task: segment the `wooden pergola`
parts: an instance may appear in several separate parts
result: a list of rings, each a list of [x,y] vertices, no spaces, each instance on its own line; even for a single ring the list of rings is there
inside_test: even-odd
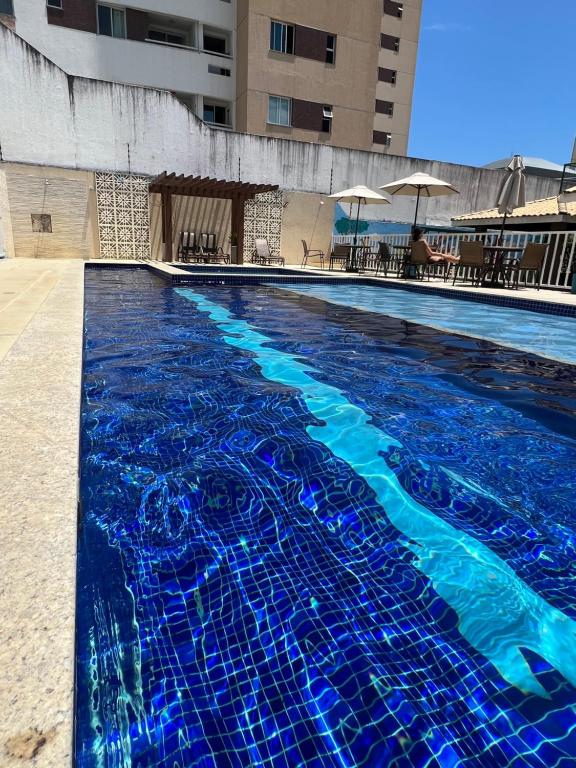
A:
[[[207,177],[177,175],[173,173],[163,172],[151,182],[149,189],[150,193],[160,193],[162,203],[162,241],[164,245],[164,261],[173,261],[173,244],[172,196],[177,195],[231,200],[231,233],[236,236],[237,254],[237,262],[241,264],[243,260],[244,218],[244,208],[246,200],[252,199],[259,194],[278,190],[278,185],[260,184],[254,184],[243,182],[225,181]]]

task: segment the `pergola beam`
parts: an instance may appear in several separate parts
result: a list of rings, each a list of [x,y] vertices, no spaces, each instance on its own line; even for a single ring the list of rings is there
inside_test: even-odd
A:
[[[164,261],[173,261],[173,251],[172,195],[218,199],[228,199],[232,200],[231,211],[231,233],[236,237],[238,264],[243,262],[244,218],[245,202],[259,194],[278,190],[278,185],[258,184],[236,181],[227,181],[214,178],[163,172],[152,181],[149,187],[150,193],[160,193],[162,202],[162,231],[164,247]]]

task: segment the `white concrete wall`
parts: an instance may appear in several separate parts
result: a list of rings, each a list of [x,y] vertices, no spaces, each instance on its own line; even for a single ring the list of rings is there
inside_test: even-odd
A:
[[[165,170],[235,180],[240,176],[244,181],[278,184],[283,190],[313,192],[324,195],[361,183],[373,188],[420,169],[448,181],[461,191],[460,195],[423,201],[421,207],[421,221],[445,226],[454,215],[490,207],[494,204],[502,172],[464,166],[235,133],[210,128],[199,121],[170,94],[161,91],[68,77],[65,72],[30,48],[17,35],[0,25],[0,141],[5,160],[90,170],[110,170],[155,175]],[[396,197],[393,205],[382,207],[382,219],[412,222],[414,199]],[[535,199],[556,194],[557,184],[537,177],[527,177],[527,199]]]
[[[118,39],[50,24],[46,21],[46,4],[41,0],[14,0],[17,34],[67,72],[77,76],[200,94],[231,102],[235,100],[235,60],[205,53],[125,39]],[[233,37],[235,25],[235,3],[227,3],[222,0],[162,0],[139,0],[128,3],[115,0],[114,5],[125,6],[162,14],[170,14],[229,31]],[[226,77],[208,73],[208,64],[231,69],[231,77]]]

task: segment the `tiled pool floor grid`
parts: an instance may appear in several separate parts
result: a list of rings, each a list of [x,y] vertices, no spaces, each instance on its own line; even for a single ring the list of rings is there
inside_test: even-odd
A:
[[[174,287],[141,270],[87,271],[82,457],[82,514],[79,540],[77,758],[79,768],[104,765],[305,768],[373,766],[380,768],[487,768],[572,766],[575,753],[576,645],[575,529],[576,397],[573,368],[525,353],[268,287],[200,284]]]

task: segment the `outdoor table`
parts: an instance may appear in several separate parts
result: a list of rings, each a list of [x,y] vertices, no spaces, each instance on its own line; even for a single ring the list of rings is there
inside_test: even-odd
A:
[[[350,249],[349,258],[346,264],[345,271],[357,273],[359,271],[358,260],[358,253],[366,248],[366,246],[361,244],[356,244],[354,245],[350,245]]]
[[[400,254],[400,259],[401,263],[398,272],[402,274],[402,277],[407,278],[412,277],[416,275],[416,268],[413,266],[413,272],[409,269],[409,265],[407,262],[412,250],[412,245],[390,245],[391,249]]]
[[[504,262],[506,257],[514,253],[520,253],[524,250],[524,246],[511,246],[485,245],[483,250],[486,260],[490,263],[492,270],[492,275],[489,281],[483,281],[483,285],[487,285],[491,287],[498,287],[500,275],[502,275],[503,281],[505,286],[505,277]]]

